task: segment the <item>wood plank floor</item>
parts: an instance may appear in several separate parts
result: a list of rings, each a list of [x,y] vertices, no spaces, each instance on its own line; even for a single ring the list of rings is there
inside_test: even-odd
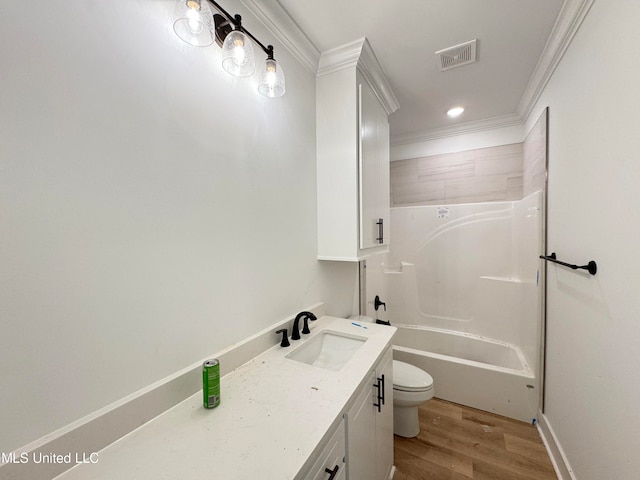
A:
[[[397,469],[393,480],[558,480],[536,428],[526,423],[434,398],[419,408],[421,431],[417,437],[409,439],[394,436],[394,463]]]

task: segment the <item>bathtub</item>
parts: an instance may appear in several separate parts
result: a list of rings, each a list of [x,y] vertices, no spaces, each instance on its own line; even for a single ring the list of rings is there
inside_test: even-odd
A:
[[[429,373],[434,378],[434,394],[439,398],[530,423],[536,418],[540,395],[538,381],[521,351],[513,345],[473,335],[446,330],[419,326],[404,325],[393,323],[398,329],[393,341],[393,358],[414,365]]]

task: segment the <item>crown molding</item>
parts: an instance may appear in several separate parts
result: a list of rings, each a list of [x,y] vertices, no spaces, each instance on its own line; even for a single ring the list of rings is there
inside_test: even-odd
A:
[[[391,138],[391,144],[395,146],[431,140],[487,130],[519,125],[523,125],[531,114],[533,109],[570,44],[595,0],[565,0],[533,73],[514,113],[475,122],[469,122],[456,125],[400,135],[396,135]]]
[[[595,0],[565,0],[533,73],[516,110],[519,116],[526,120],[529,116],[565,53],[592,5]]]
[[[242,4],[263,23],[267,29],[307,70],[319,76],[355,66],[373,86],[375,92],[388,114],[392,113],[399,108],[398,102],[368,41],[363,38],[321,54],[277,0],[241,0]],[[528,118],[595,0],[565,0],[534,71],[514,113],[475,122],[470,122],[418,132],[395,136],[391,138],[392,145],[401,145],[523,124]]]
[[[358,68],[370,85],[372,85],[376,95],[389,116],[399,108],[399,103],[393,92],[380,64],[368,40],[365,37],[363,45]]]
[[[241,0],[241,2],[294,57],[306,68],[317,76],[324,75],[347,68],[356,66],[372,86],[376,95],[389,115],[399,109],[399,104],[385,76],[381,66],[367,39],[362,38],[337,48],[321,54],[314,45],[277,0]]]
[[[520,116],[516,114],[508,114],[475,121],[462,123],[450,126],[432,129],[425,131],[393,136],[391,140],[391,145],[396,146],[433,140],[455,136],[509,127],[519,127],[524,125]]]
[[[324,52],[320,56],[317,72],[317,77],[319,77],[349,68],[356,67],[360,58],[364,43],[367,42],[364,37]]]
[[[278,1],[256,0],[241,0],[241,2],[267,29],[282,45],[286,50],[308,70],[315,74],[317,70],[320,53],[314,45],[281,5]]]
[[[372,88],[375,94],[387,113],[391,114],[399,108],[399,104],[376,56],[368,40],[364,37],[354,41],[322,53],[319,60],[317,78],[349,68],[357,68]]]

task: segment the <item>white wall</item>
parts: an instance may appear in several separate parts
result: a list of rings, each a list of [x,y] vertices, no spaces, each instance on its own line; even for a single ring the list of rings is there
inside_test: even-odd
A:
[[[243,14],[246,26],[262,40],[276,44],[276,58],[285,66],[289,91],[282,99],[265,99],[256,93],[256,79],[235,79],[221,69],[218,47],[194,48],[178,40],[171,28],[172,1],[69,2],[61,0],[36,0],[26,10],[18,1],[0,4],[0,260],[0,451],[8,452],[131,393],[318,301],[326,300],[328,314],[351,314],[356,285],[356,264],[320,264],[316,259],[315,77],[302,67],[236,2],[222,2],[228,10]]]
[[[621,479],[639,478],[640,464],[638,445],[640,426],[640,361],[638,355],[640,347],[640,278],[638,244],[640,237],[640,176],[638,119],[640,103],[640,62],[637,56],[629,53],[640,41],[640,3],[634,0],[604,1],[596,0],[530,117],[530,124],[536,120],[544,107],[549,106],[549,163],[548,252],[555,251],[560,259],[581,264],[593,259],[599,264],[596,277],[560,267],[549,266],[545,414],[576,478],[580,480]]]

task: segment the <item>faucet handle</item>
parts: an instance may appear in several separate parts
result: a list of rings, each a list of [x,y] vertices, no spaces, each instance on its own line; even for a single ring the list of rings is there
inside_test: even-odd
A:
[[[317,318],[314,314],[309,312],[304,318],[303,316],[303,322],[304,320],[302,334],[309,334],[310,332],[309,325],[308,327],[308,322],[309,320],[313,321],[317,320]]]
[[[282,347],[286,347],[290,346],[290,343],[287,336],[287,330],[288,329],[284,328],[274,332],[278,334],[282,333],[282,338],[280,346]]]

